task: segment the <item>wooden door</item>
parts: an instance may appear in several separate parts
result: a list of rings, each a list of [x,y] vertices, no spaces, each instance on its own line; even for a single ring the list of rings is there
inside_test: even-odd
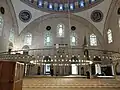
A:
[[[15,62],[1,61],[0,62],[0,90],[13,90],[14,77],[15,67]]]

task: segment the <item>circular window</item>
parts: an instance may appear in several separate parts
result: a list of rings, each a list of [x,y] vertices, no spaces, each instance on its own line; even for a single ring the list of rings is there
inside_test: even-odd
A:
[[[46,29],[46,30],[50,31],[48,30],[51,30],[51,26],[47,26]]]
[[[75,31],[73,30],[76,30],[76,28],[77,27],[73,26],[72,25],[71,30]]]
[[[103,13],[99,10],[96,10],[92,12],[91,17],[92,21],[94,22],[98,22],[102,21],[103,17]]]
[[[25,23],[30,21],[32,17],[31,13],[29,13],[31,12],[27,10],[23,10],[19,13],[19,17],[21,21]]]

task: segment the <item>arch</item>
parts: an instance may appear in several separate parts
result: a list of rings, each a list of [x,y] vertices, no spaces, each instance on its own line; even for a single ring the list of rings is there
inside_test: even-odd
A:
[[[11,42],[9,42],[8,48],[11,49],[13,49],[13,43]]]
[[[13,25],[15,33],[18,35],[19,33],[19,29],[18,31],[19,28],[17,20],[17,16],[16,16],[13,4],[11,0],[6,0],[7,3],[11,14],[12,16]]]
[[[48,56],[46,56],[42,59],[45,60],[50,60],[52,59]]]
[[[28,45],[24,45],[22,48],[23,50],[28,51],[30,49]]]
[[[83,25],[88,28],[95,34],[98,34],[96,35],[100,38],[98,38],[98,42],[99,42],[102,48],[104,48],[104,44],[105,44],[103,36],[97,28],[91,23],[87,20],[79,16],[78,16],[71,14],[71,15],[70,19],[74,20],[78,22],[82,22]],[[20,36],[22,32],[23,33],[24,33],[26,29],[28,31],[30,30],[26,28],[29,28],[27,27],[32,28],[33,25],[37,27],[38,26],[40,26],[38,25],[44,21],[44,20],[48,20],[53,18],[57,18],[55,19],[60,18],[68,18],[69,20],[69,18],[68,14],[62,13],[63,14],[57,13],[51,13],[53,14],[48,14],[40,17],[36,19],[26,26],[23,31],[20,32]]]
[[[78,60],[77,56],[75,56],[70,59],[72,60]]]

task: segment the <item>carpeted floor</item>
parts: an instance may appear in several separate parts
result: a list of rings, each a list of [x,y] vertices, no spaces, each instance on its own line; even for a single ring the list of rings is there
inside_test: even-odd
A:
[[[24,78],[23,83],[23,90],[120,90],[120,81],[113,79],[89,79],[73,78]]]

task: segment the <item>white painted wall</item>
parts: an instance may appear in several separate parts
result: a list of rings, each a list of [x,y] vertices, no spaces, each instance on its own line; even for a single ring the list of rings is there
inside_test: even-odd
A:
[[[27,5],[23,3],[19,0],[11,0],[13,4],[16,15],[19,29],[19,34],[26,26],[37,18],[45,15],[48,14],[48,13],[40,11],[41,10],[37,10],[33,8],[32,8]],[[22,11],[23,10],[29,10],[30,11],[32,15],[32,19],[30,21],[26,23],[22,22],[19,18],[19,14],[21,10]]]
[[[54,44],[68,44],[70,47],[70,36],[71,30],[68,28],[70,28],[69,25],[68,21],[69,22],[68,18],[58,17],[60,18],[52,18],[46,19],[43,21],[37,20],[37,22],[34,22],[24,29],[21,33],[19,37],[19,39],[17,43],[17,46],[22,49],[22,48],[24,45],[24,35],[28,32],[30,32],[33,36],[31,37],[33,37],[32,41],[32,45],[30,45],[30,47],[31,49],[36,48],[44,48],[44,33],[46,29],[47,26],[51,26],[51,29],[53,41],[53,46],[51,47],[54,47]],[[82,47],[82,46],[84,42],[84,37],[86,34],[88,43],[89,43],[89,35],[93,33],[93,31],[89,27],[85,25],[81,22],[71,19],[70,22],[71,20],[71,26],[76,26],[76,30],[75,31],[78,37],[78,42],[77,47]],[[57,29],[56,31],[57,27],[57,26],[59,23],[63,23],[65,26],[65,37],[63,39],[56,37]],[[104,43],[103,44],[104,40],[99,40],[102,36],[100,38],[98,34],[100,33],[95,33],[97,37],[98,41],[98,46],[96,47],[90,47],[93,48],[100,48],[98,49],[103,48],[101,47],[105,44]]]
[[[109,8],[112,0],[104,0],[103,2],[98,5],[94,6],[94,7],[84,11],[77,13],[73,13],[76,15],[84,18],[94,25],[101,33],[103,36],[104,26],[105,22]],[[94,11],[95,10],[101,10],[103,12],[104,16],[102,21],[98,23],[92,21],[91,19],[91,15],[92,11]]]
[[[0,8],[1,6],[5,8],[5,14],[4,15],[0,13],[0,16],[2,16],[4,20],[4,24],[3,29],[2,36],[0,36],[0,52],[5,51],[7,51],[9,42],[8,40],[9,40],[10,29],[15,27],[13,27],[13,22],[10,10],[6,0],[0,0]]]

